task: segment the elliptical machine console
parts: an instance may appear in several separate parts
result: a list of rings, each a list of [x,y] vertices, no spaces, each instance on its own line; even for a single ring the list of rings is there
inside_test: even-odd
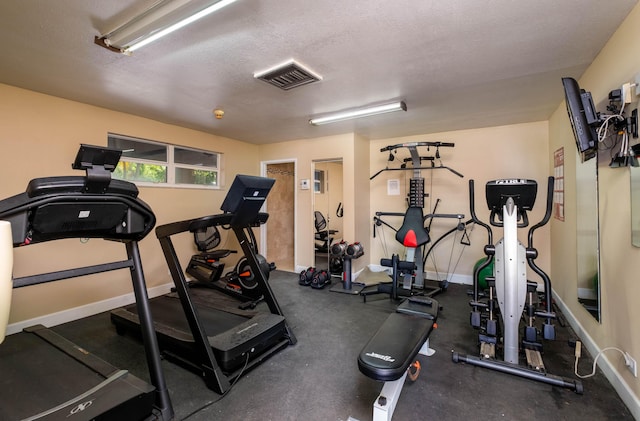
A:
[[[535,180],[523,179],[502,179],[498,180],[490,181],[486,184],[486,199],[490,212],[490,221],[491,225],[501,227],[503,226],[503,208],[507,203],[509,198],[512,199],[519,213],[518,218],[518,227],[524,227],[528,226],[528,221],[526,212],[532,210],[536,199],[537,191],[537,183]]]

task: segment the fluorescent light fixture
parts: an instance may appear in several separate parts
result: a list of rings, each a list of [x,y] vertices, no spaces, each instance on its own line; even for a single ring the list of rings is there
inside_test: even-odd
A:
[[[339,112],[317,118],[313,118],[309,120],[309,123],[313,125],[321,125],[352,119],[398,111],[406,111],[407,109],[406,104],[402,101],[387,104],[374,106],[348,111]]]
[[[156,3],[144,12],[114,30],[95,38],[95,43],[112,50],[126,54],[130,53],[201,18],[206,16],[238,0],[210,0],[206,1],[182,0],[164,0]]]

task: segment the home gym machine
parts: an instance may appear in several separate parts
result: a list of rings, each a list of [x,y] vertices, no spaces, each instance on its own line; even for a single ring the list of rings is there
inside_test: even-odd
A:
[[[487,258],[474,272],[474,282],[471,318],[471,325],[479,331],[480,357],[452,353],[453,362],[462,362],[570,389],[580,394],[583,390],[581,381],[564,378],[547,373],[541,357],[542,345],[535,322],[537,317],[543,319],[542,340],[555,340],[555,328],[552,322],[556,317],[552,307],[552,293],[550,277],[534,263],[538,253],[533,244],[534,232],[549,221],[552,210],[554,177],[549,177],[547,187],[546,210],[543,219],[528,230],[528,247],[519,242],[517,236],[518,228],[526,228],[529,224],[527,212],[532,210],[536,199],[537,181],[524,179],[503,179],[487,182],[486,187],[486,200],[490,211],[489,224],[502,228],[504,237],[494,245],[491,227],[478,219],[475,212],[474,185],[473,179],[469,181],[471,215],[475,223],[485,228],[488,234],[488,244],[484,247]],[[537,282],[527,280],[527,264],[544,281],[545,309],[537,309]],[[488,294],[482,299],[479,284],[479,273],[494,261],[494,277],[487,278]],[[527,368],[520,365],[521,347],[526,358]],[[518,334],[522,320],[524,320],[523,335]]]
[[[458,176],[463,177],[460,173],[442,164],[436,166],[434,160],[440,160],[439,147],[454,147],[454,143],[436,142],[414,142],[386,146],[380,152],[389,152],[389,161],[393,161],[395,150],[406,147],[410,153],[410,158],[406,158],[400,168],[386,168],[375,173],[370,179],[370,181],[384,171],[399,170],[413,170],[413,175],[410,180],[408,199],[409,206],[405,213],[387,212],[375,212],[373,232],[375,237],[377,226],[385,225],[396,232],[395,239],[406,248],[406,256],[404,260],[400,260],[399,256],[393,255],[391,259],[381,259],[381,265],[393,268],[392,282],[378,285],[376,290],[366,290],[361,292],[365,300],[368,295],[383,293],[390,294],[395,300],[400,296],[405,296],[413,295],[413,289],[418,290],[420,295],[433,296],[445,290],[448,284],[448,280],[437,280],[437,286],[429,286],[425,284],[423,250],[425,245],[431,241],[427,220],[431,221],[435,218],[453,218],[458,220],[457,226],[464,229],[465,225],[461,222],[465,215],[460,214],[439,214],[433,213],[426,216],[422,212],[425,204],[425,182],[420,170],[427,170],[446,169]],[[401,227],[397,229],[382,219],[385,216],[403,216],[403,222]],[[435,156],[419,156],[418,147],[435,148]],[[422,166],[423,161],[431,162],[431,166]],[[401,288],[398,288],[399,277],[403,278]],[[397,265],[393,266],[394,259],[398,261]],[[411,166],[406,165],[411,162]]]
[[[155,317],[155,326],[161,350],[168,359],[186,367],[201,375],[208,388],[223,395],[237,378],[287,346],[296,344],[296,338],[286,322],[284,316],[267,280],[247,231],[268,221],[268,214],[259,212],[275,180],[268,178],[237,174],[221,207],[224,213],[162,225],[155,229],[177,292],[152,299],[150,304]],[[255,276],[256,288],[268,310],[259,308],[255,311],[239,308],[238,300],[212,289],[190,288],[173,245],[171,237],[183,233],[194,233],[210,226],[230,226],[236,236],[249,266]],[[138,315],[134,307],[130,306],[112,311],[111,318],[119,332],[131,331],[135,333],[139,331]]]
[[[129,269],[138,313],[143,327],[142,335],[151,384],[115,367],[42,325],[33,326],[8,337],[0,347],[0,371],[4,385],[0,397],[0,419],[61,420],[67,419],[90,420],[157,419],[168,420],[173,418],[173,411],[160,362],[160,356],[151,315],[138,244],[155,226],[155,216],[147,204],[138,198],[138,189],[131,183],[110,178],[120,158],[121,151],[82,144],[72,168],[86,171],[86,176],[70,176],[39,178],[30,181],[25,192],[0,201],[0,219],[8,221],[11,225],[13,248],[62,239],[76,238],[80,239],[101,238],[124,243],[127,255],[126,260],[22,277],[13,280],[13,289],[120,269]]]

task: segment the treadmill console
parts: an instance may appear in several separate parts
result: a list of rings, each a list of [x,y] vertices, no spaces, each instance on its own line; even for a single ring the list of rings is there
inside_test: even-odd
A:
[[[114,240],[139,240],[145,237],[155,225],[155,215],[147,204],[138,198],[138,189],[133,183],[111,179],[111,174],[117,165],[122,151],[113,149],[87,145],[82,145],[71,168],[87,171],[85,176],[67,176],[38,178],[30,181],[25,192],[0,201],[0,218],[11,223],[14,246],[23,245],[65,238],[102,238]]]
[[[259,212],[269,193],[275,181],[274,179],[263,177],[244,175],[237,175],[234,180],[221,206],[222,211],[233,214],[230,224],[233,226],[247,226],[252,224],[257,217]]]

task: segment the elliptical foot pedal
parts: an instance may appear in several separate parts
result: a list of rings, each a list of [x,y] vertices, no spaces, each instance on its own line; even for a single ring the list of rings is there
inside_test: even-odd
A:
[[[480,347],[480,357],[483,359],[494,359],[495,357],[495,343],[481,342]]]
[[[528,367],[538,372],[545,373],[546,371],[540,352],[535,350],[529,349],[525,349],[525,351]]]

